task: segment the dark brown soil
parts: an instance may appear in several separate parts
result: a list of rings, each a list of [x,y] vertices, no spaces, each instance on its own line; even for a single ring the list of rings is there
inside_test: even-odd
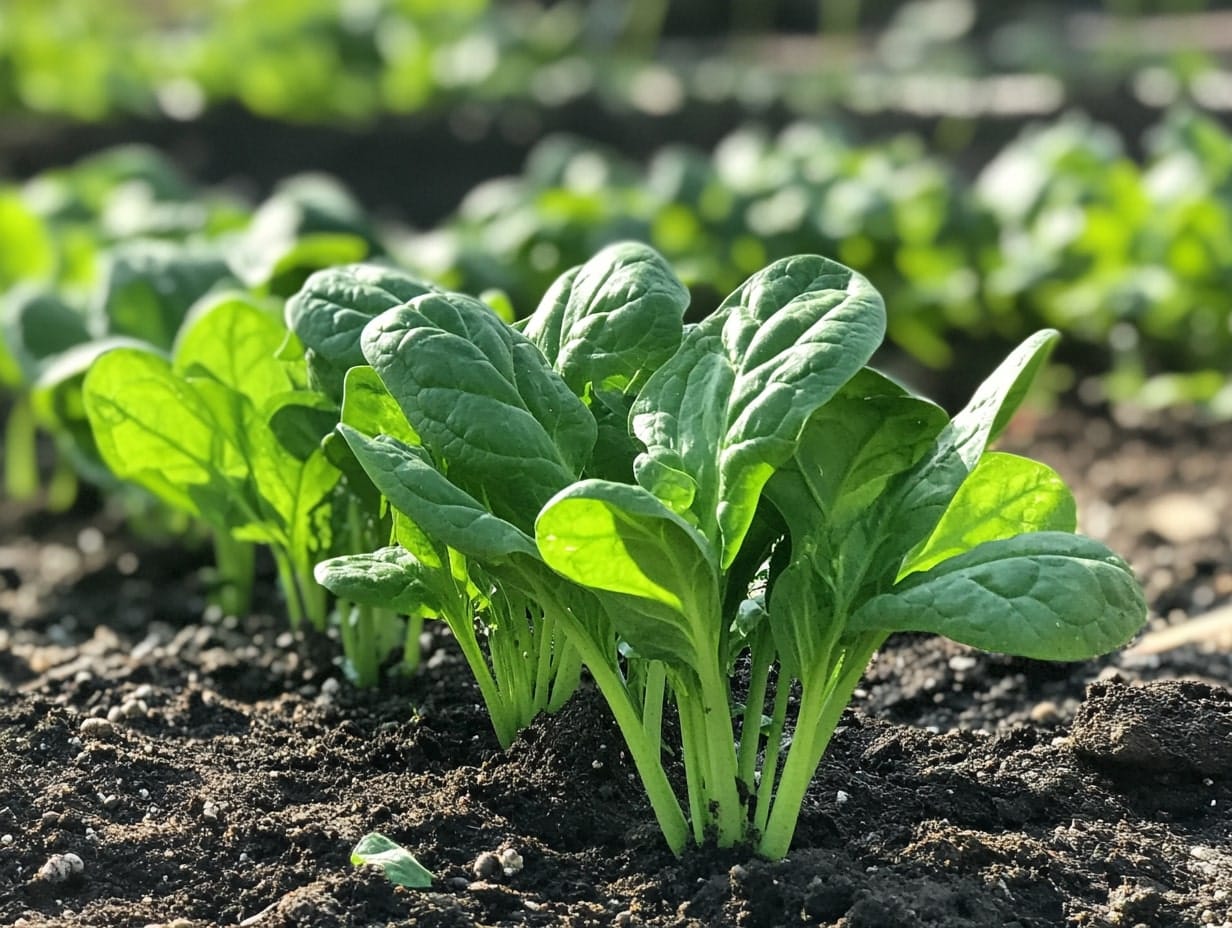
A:
[[[411,680],[373,692],[355,692],[313,643],[296,642],[266,613],[239,621],[209,615],[196,573],[204,557],[134,540],[88,509],[59,519],[7,509],[0,513],[0,924],[84,926],[252,926],[687,925],[998,928],[1232,926],[1232,660],[1220,624],[1182,624],[1232,601],[1232,426],[1202,426],[1186,419],[1122,428],[1091,414],[1064,412],[1042,425],[1020,420],[1009,445],[1054,464],[1077,489],[1088,529],[1130,557],[1146,583],[1155,618],[1146,645],[1082,665],[1054,665],[976,653],[945,641],[904,635],[877,658],[815,781],[790,858],[767,864],[742,851],[697,850],[677,861],[665,849],[604,706],[585,691],[558,716],[540,721],[505,755],[498,750],[460,658],[438,632],[425,638],[426,670]],[[375,829],[405,845],[438,877],[431,891],[396,890],[378,873],[348,864],[356,839]],[[479,855],[508,848],[522,854],[521,871],[477,880],[473,868]],[[49,856],[72,852],[85,868],[62,883],[36,878]]]

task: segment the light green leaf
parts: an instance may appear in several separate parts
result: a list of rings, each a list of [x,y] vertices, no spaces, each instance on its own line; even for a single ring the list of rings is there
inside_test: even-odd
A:
[[[641,656],[668,660],[691,669],[707,632],[718,634],[711,621],[720,601],[714,559],[704,538],[642,487],[589,479],[565,489],[546,505],[536,524],[536,541],[545,564],[569,579],[593,589],[623,596],[621,633]]]
[[[373,368],[365,365],[351,367],[348,371],[345,380],[340,421],[370,437],[388,435],[408,444],[417,445],[420,441],[398,404]]]
[[[382,834],[374,832],[362,837],[352,852],[350,858],[351,863],[356,866],[370,865],[379,867],[392,883],[411,889],[430,888],[434,879],[433,874],[421,865],[410,852]]]
[[[218,514],[200,509],[201,488],[210,488],[213,497],[224,498],[230,482],[243,477],[242,454],[234,445],[231,424],[225,421],[226,411],[194,385],[176,375],[167,359],[152,351],[135,348],[119,348],[102,354],[91,366],[83,384],[85,408],[103,461],[117,477],[139,484],[171,506],[218,524]]]
[[[1035,376],[1043,366],[1059,336],[1054,330],[1043,330],[1026,339],[982,384],[968,404],[939,435],[930,450],[914,467],[891,486],[870,518],[876,524],[886,527],[889,532],[875,558],[879,564],[888,565],[898,561],[933,532],[954,495],[1026,395]]]
[[[51,276],[55,265],[55,250],[50,231],[43,221],[31,210],[16,191],[7,189],[0,192],[0,291],[21,283],[45,280]]]
[[[652,376],[633,407],[632,428],[646,446],[648,462],[638,463],[639,482],[649,475],[651,492],[659,492],[663,474],[685,473],[697,487],[689,512],[707,536],[721,545],[723,566],[732,563],[754,515],[762,488],[774,470],[790,458],[809,417],[863,367],[884,335],[885,315],[881,297],[859,273],[819,256],[800,256],[779,261],[750,278],[711,316],[687,332],[678,352]],[[677,504],[687,493],[673,480],[670,497]]]
[[[285,362],[278,360],[277,355],[286,333],[278,318],[268,308],[244,295],[231,293],[207,298],[193,309],[176,339],[173,354],[174,370],[181,375],[207,374],[226,386],[260,404],[268,397],[293,390],[296,385]]]
[[[1075,501],[1059,475],[1044,464],[1010,454],[994,452],[984,456],[956,493],[933,533],[920,550],[908,557],[899,576],[928,569],[981,543],[1033,532],[1053,531],[1074,533],[1077,522]]]
[[[881,631],[915,631],[936,633],[978,648],[1045,660],[1083,660],[1115,649],[1127,643],[1146,621],[1146,604],[1129,566],[1093,539],[1061,532],[1040,532],[987,542],[922,572],[909,575],[889,592],[869,599],[848,622],[848,632]]]

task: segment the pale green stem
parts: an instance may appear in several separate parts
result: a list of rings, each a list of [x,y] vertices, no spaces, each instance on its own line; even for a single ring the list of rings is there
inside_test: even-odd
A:
[[[250,611],[255,567],[255,547],[252,543],[235,539],[229,532],[215,528],[212,533],[215,559],[215,570],[219,588],[214,598],[217,606],[226,614],[236,616],[245,615]]]
[[[414,671],[419,667],[421,660],[420,644],[419,640],[424,628],[424,620],[422,616],[411,616],[406,618],[406,624],[402,665],[408,671]]]
[[[55,457],[52,474],[47,487],[46,500],[47,508],[53,512],[64,512],[71,508],[77,497],[79,484],[77,473],[67,455],[57,452]]]
[[[298,629],[304,620],[304,609],[294,571],[284,551],[276,546],[271,548],[274,557],[280,584],[286,600],[289,619],[292,629]]]
[[[864,635],[844,650],[842,667],[838,671],[837,677],[820,687],[805,686],[795,732],[773,802],[771,814],[758,843],[757,852],[768,859],[780,859],[786,855],[795,831],[804,797],[840,717],[872,656],[884,640],[884,635]]]
[[[719,677],[717,662],[703,661],[700,676],[702,687],[702,708],[706,730],[706,750],[709,760],[709,779],[707,793],[714,809],[714,821],[717,828],[717,839],[720,847],[731,847],[744,837],[745,815],[738,788],[738,769],[729,695],[726,680]]]
[[[663,708],[665,699],[666,669],[664,662],[655,660],[647,662],[642,704],[643,731],[646,738],[654,744],[657,749],[661,749]]]
[[[780,669],[776,682],[771,724],[767,734],[766,745],[760,780],[757,786],[757,799],[753,822],[754,831],[759,835],[764,832],[769,815],[772,799],[774,795],[782,752],[782,739],[791,692],[791,678]]]
[[[761,726],[769,672],[774,654],[773,638],[765,627],[759,627],[756,631],[751,655],[750,684],[742,720],[740,746],[738,756],[738,773],[747,793],[751,795],[756,790],[755,777],[756,763],[761,736]]]
[[[692,829],[695,845],[704,843],[708,804],[706,798],[707,767],[705,754],[702,750],[705,727],[700,717],[701,713],[699,701],[685,695],[682,687],[676,686],[677,707],[681,732],[681,740]]]
[[[549,591],[540,588],[538,598],[544,604],[553,603],[551,607],[583,664],[588,668],[594,681],[611,710],[628,748],[669,849],[677,856],[682,852],[688,839],[688,824],[663,767],[658,743],[644,737],[642,717],[634,703],[612,657],[583,624],[570,610],[554,603]]]
[[[36,426],[28,396],[16,396],[9,414],[5,428],[4,478],[6,496],[17,501],[29,501],[36,495],[39,485],[37,456]]]

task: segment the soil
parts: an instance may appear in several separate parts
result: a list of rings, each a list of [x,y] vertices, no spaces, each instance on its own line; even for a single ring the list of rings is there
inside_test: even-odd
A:
[[[1070,409],[1042,421],[1019,419],[1005,445],[1052,463],[1077,491],[1086,529],[1129,557],[1146,585],[1153,617],[1146,639],[1125,653],[1078,665],[1056,665],[982,654],[942,640],[913,636],[894,638],[874,662],[814,782],[788,859],[768,864],[745,851],[702,848],[675,859],[665,850],[605,706],[586,689],[558,715],[538,721],[506,754],[499,751],[458,653],[440,630],[425,635],[423,672],[372,692],[346,686],[321,643],[292,638],[272,600],[241,621],[208,610],[199,571],[206,554],[135,538],[87,500],[65,516],[0,508],[0,924],[35,926],[531,926],[820,925],[834,928],[1119,926],[1232,927],[1232,654],[1224,614],[1232,588],[1232,425],[1207,426],[1188,417],[1120,423],[1097,411]],[[394,888],[379,872],[349,864],[350,849],[368,831],[380,831],[410,849],[437,877],[430,891]],[[76,853],[84,867],[60,882],[38,877],[50,857]],[[507,874],[479,858],[508,848],[521,856],[522,868]]]

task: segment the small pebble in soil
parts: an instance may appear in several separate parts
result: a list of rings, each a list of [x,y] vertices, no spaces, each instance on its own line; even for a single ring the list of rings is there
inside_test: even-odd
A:
[[[624,910],[616,914],[614,921],[614,925],[618,928],[631,928],[635,923],[635,918],[631,910]]]
[[[472,867],[472,872],[478,880],[490,880],[495,878],[503,872],[502,860],[497,854],[490,852],[483,852],[475,860]]]
[[[524,866],[523,856],[516,849],[510,848],[505,848],[499,852],[499,858],[503,872],[506,877],[511,877],[522,870]]]
[[[94,717],[88,717],[81,722],[80,729],[80,733],[84,736],[96,738],[102,738],[111,736],[115,731],[115,727],[111,722],[104,718]]]
[[[0,845],[6,846],[10,846],[14,843],[14,839],[13,835],[9,834],[5,834],[0,837]]]
[[[850,794],[842,790],[837,790],[835,796],[835,801],[837,805],[842,805],[850,800]]]
[[[1059,720],[1061,716],[1060,711],[1056,703],[1050,700],[1046,700],[1036,704],[1030,711],[1030,718],[1034,721],[1041,724],[1053,723]]]
[[[84,870],[84,863],[81,857],[74,853],[70,853],[52,855],[42,866],[37,873],[35,879],[45,882],[54,883],[64,882],[76,875],[81,874]]]

